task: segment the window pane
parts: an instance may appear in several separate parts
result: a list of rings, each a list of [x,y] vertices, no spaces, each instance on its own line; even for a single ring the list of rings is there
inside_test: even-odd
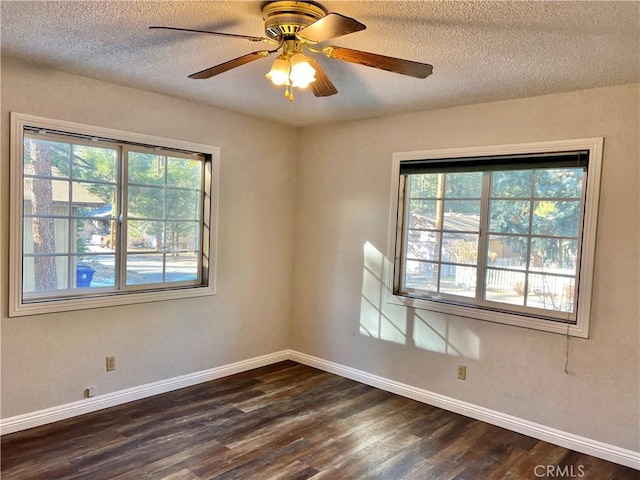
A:
[[[165,280],[167,282],[172,282],[193,281],[198,279],[198,256],[192,252],[181,252],[179,255],[167,256]]]
[[[160,188],[130,186],[128,192],[128,216],[137,218],[158,219],[164,218],[164,189]]]
[[[488,268],[485,273],[485,293],[484,297],[486,300],[523,306],[524,304],[525,278],[525,273],[513,271]]]
[[[34,257],[25,256],[23,257],[22,276],[22,293],[34,292],[36,291],[35,284],[35,266]]]
[[[78,255],[77,262],[76,283],[78,287],[87,288],[96,288],[115,287],[115,255],[107,254],[109,255]]]
[[[530,198],[531,194],[532,176],[533,172],[530,170],[523,171],[513,171],[491,172],[491,197],[522,198]]]
[[[408,288],[437,292],[437,281],[439,269],[439,264],[428,262],[421,262],[409,260],[406,262],[405,285]]]
[[[128,155],[128,179],[129,183],[152,185],[161,185],[165,183],[165,174],[166,156],[136,152],[131,151]]]
[[[110,204],[115,197],[115,193],[116,189],[115,185],[108,185],[85,182],[77,182],[75,181],[71,183],[72,193],[72,200],[74,208],[72,215],[77,215],[82,214],[77,210],[82,207],[88,207],[92,209],[98,209]]]
[[[475,297],[476,292],[477,270],[475,267],[461,266],[442,264],[441,271],[440,291],[444,293],[469,297]]]
[[[199,277],[198,257],[197,253],[191,252],[176,252],[173,254],[129,254],[127,257],[127,277],[126,281],[127,285],[191,281],[197,280]]]
[[[456,231],[479,231],[481,201],[469,200],[446,200],[444,203],[444,229]]]
[[[409,176],[410,188],[410,197],[428,197],[432,198],[437,196],[438,177],[442,174],[415,174]]]
[[[464,172],[462,173],[447,173],[445,180],[445,196],[448,198],[460,198],[464,197],[473,198],[480,198],[482,187],[482,172]]]
[[[23,293],[44,292],[50,292],[68,289],[70,284],[69,271],[69,256],[54,256],[45,255],[33,257],[23,257]]]
[[[127,285],[163,283],[164,259],[164,254],[161,253],[157,254],[151,254],[127,255],[126,280]]]
[[[491,200],[489,204],[489,227],[491,232],[502,233],[528,233],[529,229],[529,219],[530,201],[506,200]]]
[[[577,237],[579,229],[580,209],[581,201],[534,201],[533,224],[532,229],[534,234],[539,234],[553,236],[560,236]]]
[[[116,185],[111,185],[97,184],[74,182],[72,184],[73,205],[72,216],[83,217],[92,217],[98,219],[115,219],[115,213],[113,210],[113,202],[116,198]],[[95,190],[96,193],[91,193]]]
[[[99,147],[95,147],[80,145],[73,145],[72,178],[77,179],[110,182],[116,182],[116,167],[117,151],[114,149]]]
[[[89,244],[90,240],[88,238],[87,232],[90,226],[90,222],[82,219],[71,219],[72,229],[72,234],[74,237],[71,242],[71,248],[73,252],[80,253],[84,253],[89,251]]]
[[[436,220],[437,204],[443,202],[435,200],[411,200],[409,206],[409,226],[412,228],[417,228],[434,229],[436,225]]]
[[[136,221],[132,220],[127,222],[127,248],[128,252],[137,251],[158,251],[162,248],[164,236],[164,222],[144,221]]]
[[[82,227],[87,251],[96,252],[103,252],[114,249],[115,231],[116,224],[108,217],[106,218],[97,218],[90,220],[83,220]]]
[[[96,271],[93,267],[90,261],[91,257],[82,257],[77,259],[76,269],[76,273],[75,288],[90,288],[92,285],[94,275]]]
[[[200,224],[196,222],[184,222],[171,221],[166,222],[165,239],[165,250],[174,254],[181,252],[193,252],[198,250],[199,239],[197,237],[196,225]]]
[[[30,217],[24,218],[23,231],[23,254],[29,254],[31,253],[40,254],[70,253],[69,230],[69,219]]]
[[[573,312],[573,308],[575,289],[575,278],[571,278],[549,275],[530,274],[529,278],[527,306],[557,311],[569,312]]]
[[[202,176],[202,162],[197,160],[176,158],[167,158],[167,185],[171,187],[193,188],[200,189]]]
[[[531,251],[530,270],[546,271],[550,273],[560,273],[572,275],[576,274],[578,241],[573,240],[550,238],[533,238],[531,241]]]
[[[521,236],[489,235],[488,240],[488,248],[487,261],[488,265],[496,267],[504,267],[512,269],[525,269],[527,257],[527,237]]]
[[[178,190],[171,190],[167,190],[167,218],[176,219],[199,219],[200,215],[200,191]]]
[[[574,197],[581,197],[584,170],[581,168],[571,168],[567,169],[558,169],[536,170],[535,191],[535,196],[539,198],[558,197],[569,198]]]
[[[26,177],[24,180],[24,215],[69,215],[69,183],[65,180],[57,180],[38,178],[30,178]]]
[[[443,238],[442,261],[472,265],[476,265],[478,260],[478,236],[471,234],[458,234],[444,233]]]
[[[25,257],[23,264],[23,292],[28,293],[82,288],[115,287],[115,260],[113,255],[82,255],[71,257],[64,255],[62,256],[49,256]],[[72,269],[68,269],[71,261]]]
[[[439,240],[440,234],[432,232],[418,231],[410,231],[407,246],[406,256],[411,259],[430,260],[438,260],[439,254]]]
[[[23,173],[27,175],[50,176],[68,178],[69,172],[70,144],[66,143],[38,139],[28,138],[25,135],[24,148],[24,168]]]

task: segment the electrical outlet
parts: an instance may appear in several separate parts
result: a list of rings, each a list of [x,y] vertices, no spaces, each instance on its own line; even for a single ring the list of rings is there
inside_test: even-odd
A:
[[[112,371],[116,370],[116,357],[114,356],[108,356],[110,357],[106,357],[106,371]]]
[[[94,397],[96,394],[96,387],[94,386],[89,386],[85,391],[86,397],[89,398]]]
[[[466,377],[467,369],[466,365],[458,365],[457,370],[457,378],[461,380],[466,380]]]

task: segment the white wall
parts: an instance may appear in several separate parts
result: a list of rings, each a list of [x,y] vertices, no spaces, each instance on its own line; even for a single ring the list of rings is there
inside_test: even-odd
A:
[[[2,161],[0,170],[2,181],[2,315],[2,418],[81,400],[86,386],[95,385],[98,393],[106,393],[207,369],[281,350],[288,347],[294,214],[296,132],[288,128],[188,102],[24,64],[12,59],[2,58]],[[8,197],[8,135],[10,110],[18,112],[219,146],[221,150],[218,264],[218,295],[211,297],[17,318],[6,318],[8,243]],[[106,355],[117,356],[117,371],[106,374],[105,368]],[[273,148],[275,138],[280,148]]]
[[[638,298],[639,294],[639,85],[630,85],[408,114],[301,130],[297,172],[296,249],[294,261],[294,299],[291,348],[308,354],[565,431],[639,452],[640,347]],[[392,306],[382,300],[379,274],[387,242],[392,152],[594,137],[605,136],[600,218],[598,230],[591,339],[570,339],[569,376],[564,373],[566,339],[560,335]],[[456,365],[468,364],[468,381],[456,380]]]

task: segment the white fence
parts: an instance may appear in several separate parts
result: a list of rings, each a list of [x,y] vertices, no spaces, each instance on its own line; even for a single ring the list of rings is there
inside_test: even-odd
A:
[[[550,294],[567,295],[573,290],[574,279],[571,275],[575,272],[565,269],[553,269],[538,273],[529,272],[528,281],[528,286],[529,292],[546,295]],[[506,270],[488,269],[486,279],[485,287],[487,291],[524,294],[525,272]],[[455,266],[455,280],[456,284],[468,287],[475,285],[476,279],[476,268]]]

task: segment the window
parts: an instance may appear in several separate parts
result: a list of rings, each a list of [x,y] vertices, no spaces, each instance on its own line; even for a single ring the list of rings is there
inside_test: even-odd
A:
[[[389,281],[392,292],[391,301],[412,307],[585,337],[588,331],[602,145],[602,138],[561,142],[419,152],[398,153],[394,155],[394,184],[389,256],[393,259],[393,267]]]
[[[19,227],[12,230],[10,314],[21,315],[212,294],[214,290],[213,248],[215,237],[213,200],[217,179],[217,149],[213,147],[17,114],[12,114],[12,194],[11,225]]]

